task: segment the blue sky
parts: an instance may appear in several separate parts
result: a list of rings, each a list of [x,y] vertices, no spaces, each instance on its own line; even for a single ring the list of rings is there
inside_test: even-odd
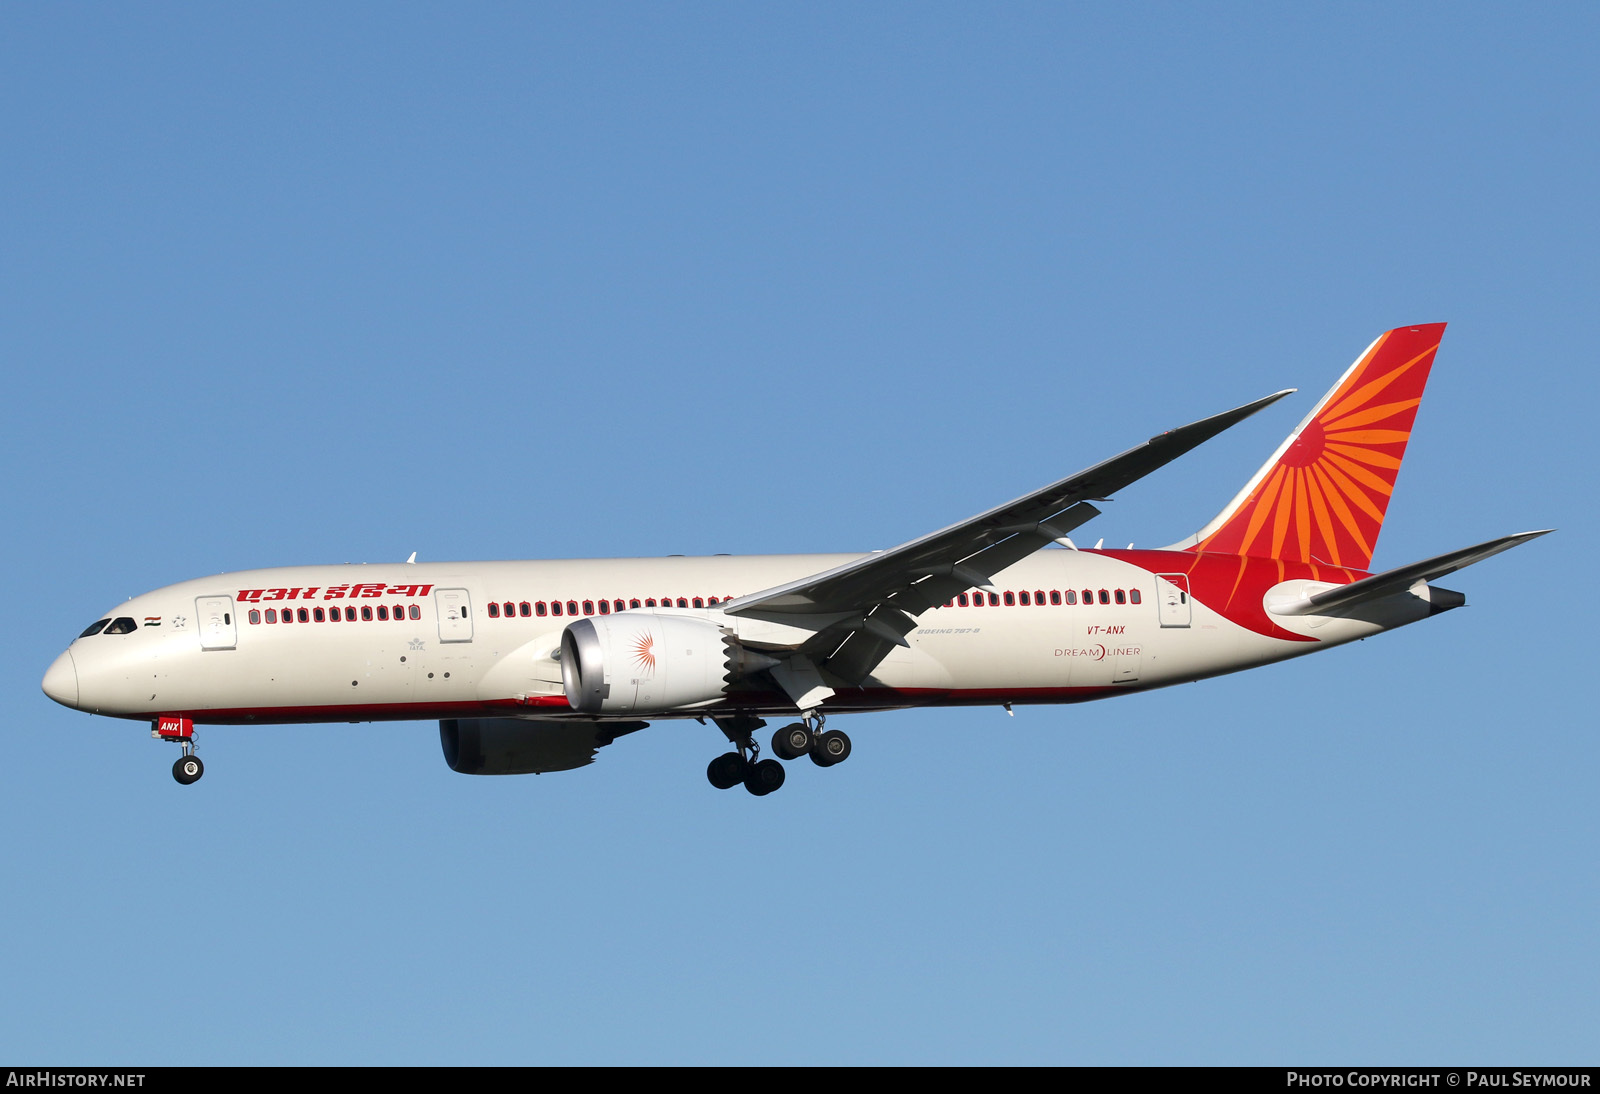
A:
[[[2,672],[15,703],[0,780],[0,1058],[47,1063],[991,1063],[1593,1063],[1600,1013],[1592,627],[1580,580],[1595,533],[1596,9],[1451,5],[279,5],[246,11],[212,5],[8,5],[0,17],[0,348],[9,606]],[[208,572],[306,562],[860,550],[893,545],[1073,471],[1159,431],[1291,385],[1303,392],[1125,492],[1083,533],[1154,547],[1191,532],[1216,512],[1359,351],[1388,326],[1450,321],[1377,555],[1384,567],[1530,527],[1562,531],[1444,582],[1469,594],[1469,609],[1294,664],[1086,707],[908,712],[847,720],[855,755],[759,801],[705,785],[716,731],[670,722],[624,739],[575,774],[473,780],[445,768],[432,723],[202,730],[207,778],[184,790],[144,727],[57,708],[38,689],[44,668],[80,628],[123,597]]]

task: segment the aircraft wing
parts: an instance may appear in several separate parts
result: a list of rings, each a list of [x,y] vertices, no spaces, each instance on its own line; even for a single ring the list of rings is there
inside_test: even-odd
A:
[[[1156,436],[1125,452],[1015,500],[886,551],[872,553],[835,568],[724,603],[727,614],[776,618],[839,616],[801,649],[811,660],[848,684],[859,683],[917,625],[914,617],[968,589],[989,587],[991,576],[1065,535],[1100,512],[1091,502],[1101,501],[1291,392],[1292,388]]]
[[[1275,614],[1288,615],[1329,614],[1348,607],[1405,591],[1417,583],[1433,580],[1549,533],[1553,528],[1510,535],[1447,553],[1374,575],[1349,584],[1326,590],[1281,606],[1274,605],[1270,608]]]

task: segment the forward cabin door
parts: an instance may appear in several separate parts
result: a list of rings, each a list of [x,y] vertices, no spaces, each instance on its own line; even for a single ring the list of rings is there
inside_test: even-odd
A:
[[[435,591],[440,642],[471,642],[473,637],[473,623],[468,590],[461,588],[442,588]]]
[[[1157,579],[1157,596],[1160,627],[1165,628],[1188,628],[1191,622],[1192,610],[1189,593],[1188,574],[1158,574]]]
[[[230,650],[236,648],[236,623],[232,596],[210,596],[196,598],[196,614],[202,650]]]

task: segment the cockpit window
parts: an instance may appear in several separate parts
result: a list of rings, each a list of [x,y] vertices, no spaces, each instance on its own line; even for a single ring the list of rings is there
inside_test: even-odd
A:
[[[100,633],[111,621],[110,619],[102,619],[92,624],[79,635],[80,638],[86,638]]]
[[[118,617],[104,630],[105,635],[134,633],[137,629],[137,624],[134,619],[127,617]]]

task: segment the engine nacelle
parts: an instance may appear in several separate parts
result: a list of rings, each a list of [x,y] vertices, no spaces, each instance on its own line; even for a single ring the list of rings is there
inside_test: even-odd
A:
[[[567,626],[562,638],[561,669],[566,696],[573,709],[587,714],[662,713],[708,704],[723,697],[731,680],[776,663],[759,652],[743,649],[711,620],[688,617],[627,612],[581,619]]]
[[[447,764],[458,773],[486,775],[526,774],[567,770],[591,764],[595,752],[620,736],[645,727],[646,722],[530,721],[511,718],[470,718],[440,720],[441,744]]]

